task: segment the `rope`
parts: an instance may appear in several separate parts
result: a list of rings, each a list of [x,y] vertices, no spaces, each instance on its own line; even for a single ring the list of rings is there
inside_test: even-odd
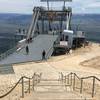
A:
[[[33,81],[41,82],[39,81],[41,78],[42,73],[39,74],[41,75],[39,75],[35,73],[34,72],[34,76],[32,78],[24,76],[20,78],[18,82],[16,83],[14,87],[5,94],[1,96],[0,97],[1,98],[3,98],[10,94],[17,86],[20,82],[23,82],[21,81],[25,78],[26,79],[31,79],[35,78],[35,75],[37,79],[35,80]],[[39,78],[37,78],[37,77],[38,77]],[[36,82],[36,84],[37,84],[37,83]]]

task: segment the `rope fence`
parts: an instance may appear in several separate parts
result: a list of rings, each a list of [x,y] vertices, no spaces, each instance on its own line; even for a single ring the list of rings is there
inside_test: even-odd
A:
[[[0,95],[0,100],[2,97],[2,100],[7,100],[9,97],[9,100],[19,100],[20,98],[24,98],[25,97],[25,93],[30,93],[31,89],[32,90],[34,91],[34,87],[39,83],[40,83],[41,78],[42,74],[42,73],[39,74],[35,73],[34,74],[31,78],[29,77],[24,76],[20,78],[18,82],[12,87],[8,88],[8,91],[4,94],[2,93],[1,97]],[[3,89],[2,92],[4,92]]]

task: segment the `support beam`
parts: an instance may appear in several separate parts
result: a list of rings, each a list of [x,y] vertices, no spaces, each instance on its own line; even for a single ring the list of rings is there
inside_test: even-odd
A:
[[[47,0],[47,6],[49,12],[49,1]]]
[[[39,25],[38,21],[37,23],[37,26],[38,34],[40,34]]]
[[[34,33],[36,28],[36,24],[37,24],[40,12],[41,11],[37,10],[36,15],[36,16],[33,28],[31,36],[32,38],[34,35]]]
[[[65,6],[66,2],[64,0],[64,4],[63,9],[64,11],[66,7]]]
[[[66,29],[69,30],[70,23],[71,21],[70,22],[71,18],[71,12],[68,12],[67,15],[67,20]]]
[[[32,18],[32,22],[29,28],[29,30],[28,30],[27,39],[29,39],[31,34],[32,34],[32,29],[33,29],[34,21],[36,15],[35,10],[33,11],[33,18]],[[35,8],[34,8],[35,9]]]
[[[42,32],[44,35],[44,17],[42,17]]]
[[[60,24],[60,30],[62,33],[62,25],[63,27],[62,23],[63,24],[62,20],[62,16],[61,15]]]

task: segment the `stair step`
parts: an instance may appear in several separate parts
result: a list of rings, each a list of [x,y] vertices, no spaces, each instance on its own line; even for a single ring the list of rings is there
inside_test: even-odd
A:
[[[41,79],[41,81],[59,81],[59,79]]]
[[[61,82],[57,79],[52,79],[54,80],[50,79],[43,79],[39,82],[41,83],[39,83],[34,87],[34,91],[33,91],[31,96],[28,97],[28,96],[23,99],[24,100],[93,100],[91,98],[87,99],[87,98],[84,97],[86,96],[80,95],[80,94],[73,91],[72,87],[68,84],[64,85],[66,84]]]
[[[39,84],[41,85],[36,85],[36,87],[41,86],[53,86],[51,87],[55,86],[53,87],[58,86],[69,86],[71,85],[66,85],[54,84],[51,85],[47,84]]]
[[[61,82],[57,80],[48,80],[44,79],[43,81],[42,79],[40,83],[36,85],[37,87],[40,86],[53,86],[51,87],[55,86],[53,87],[58,86],[70,86],[70,84],[66,84]]]
[[[20,99],[21,100],[95,100],[92,98],[88,98],[87,96],[87,98],[82,95],[78,94],[74,92],[68,92],[64,91],[60,92],[59,91],[53,92],[55,91],[49,92],[45,92],[47,91],[43,92],[38,91],[40,92],[36,91],[33,91],[35,92],[31,92],[30,94],[25,95],[25,97]]]
[[[82,100],[82,97],[73,93],[74,92],[59,92],[55,91],[57,92],[50,92],[52,93],[48,92],[37,92],[33,93],[33,96],[38,98],[36,99],[38,100]]]

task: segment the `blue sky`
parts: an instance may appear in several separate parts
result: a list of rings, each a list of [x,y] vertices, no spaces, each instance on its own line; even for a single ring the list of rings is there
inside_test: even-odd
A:
[[[32,11],[33,7],[37,5],[37,6],[41,5],[39,6],[45,5],[46,7],[46,3],[40,3],[40,0],[0,0],[0,13],[24,13],[28,14],[32,13]],[[68,5],[72,7],[73,9],[73,13],[99,13],[100,15],[100,0],[73,0],[73,2],[71,3],[66,3],[66,6],[68,6]],[[50,6],[51,8],[51,4],[54,8],[54,6],[59,7],[63,5],[63,3],[61,3],[57,2],[59,3],[54,4],[56,3],[51,3]]]

